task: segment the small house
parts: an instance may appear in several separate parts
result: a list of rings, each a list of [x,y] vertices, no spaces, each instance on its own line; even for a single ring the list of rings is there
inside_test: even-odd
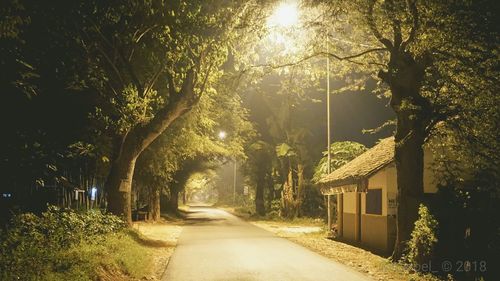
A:
[[[390,253],[393,249],[396,237],[396,216],[397,176],[394,158],[394,151],[395,143],[394,138],[390,137],[382,140],[376,145],[351,161],[320,180],[321,191],[323,195],[337,195],[337,234],[342,240],[355,243],[382,253]],[[429,149],[424,148],[424,193],[434,193],[438,190],[434,182],[434,176],[430,168],[432,161],[432,155]]]

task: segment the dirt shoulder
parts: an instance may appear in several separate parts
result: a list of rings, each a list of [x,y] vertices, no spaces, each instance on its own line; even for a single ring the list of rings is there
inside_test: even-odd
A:
[[[386,258],[363,249],[341,242],[332,240],[327,238],[325,225],[321,220],[307,219],[297,219],[292,221],[259,219],[240,212],[231,208],[227,207],[223,209],[243,219],[280,237],[288,239],[313,251],[333,260],[348,266],[360,272],[368,275],[375,280],[386,281],[384,280],[403,281],[411,280],[418,281],[437,281],[441,279],[429,274],[424,275],[418,273],[399,264],[395,264],[391,262]]]
[[[161,280],[162,276],[166,269],[169,261],[175,249],[177,242],[182,230],[183,225],[183,221],[167,221],[163,219],[158,222],[153,223],[149,222],[135,222],[133,228],[136,230],[145,238],[143,243],[150,245],[152,249],[152,260],[153,264],[152,269],[149,275],[142,278],[142,280]]]

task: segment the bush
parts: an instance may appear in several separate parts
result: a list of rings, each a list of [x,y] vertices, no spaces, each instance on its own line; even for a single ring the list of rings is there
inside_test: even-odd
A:
[[[78,213],[72,210],[61,209],[50,205],[47,211],[38,216],[28,213],[14,216],[5,232],[0,235],[0,280],[39,280],[41,276],[57,270],[57,265],[62,263],[64,256],[63,252],[80,243],[95,244],[100,242],[103,235],[120,231],[125,227],[125,223],[118,217],[96,211],[91,211],[87,213]]]
[[[319,187],[315,185],[309,183],[304,186],[304,198],[303,202],[301,206],[301,214],[304,216],[309,217],[324,218],[327,214],[324,197],[321,193]],[[332,197],[332,202],[336,202],[335,201]]]
[[[265,216],[269,219],[275,219],[280,218],[281,208],[281,200],[279,199],[275,199],[271,201],[270,208]]]
[[[430,213],[428,208],[422,204],[421,204],[418,211],[419,217],[415,224],[414,230],[412,231],[411,238],[407,244],[407,252],[404,258],[405,261],[419,268],[419,266],[427,262],[431,259],[434,247],[438,240],[436,234],[438,223],[436,219]]]

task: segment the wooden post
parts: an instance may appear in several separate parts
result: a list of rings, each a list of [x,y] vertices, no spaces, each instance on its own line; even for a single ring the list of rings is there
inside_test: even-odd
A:
[[[328,231],[330,232],[332,228],[332,211],[331,196],[329,193],[327,196],[327,213],[328,227]]]
[[[361,241],[361,193],[356,192],[355,195],[355,237],[355,241]]]
[[[337,223],[338,233],[338,237],[342,237],[343,235],[343,195],[344,194],[340,193],[336,196],[338,197],[337,216]]]

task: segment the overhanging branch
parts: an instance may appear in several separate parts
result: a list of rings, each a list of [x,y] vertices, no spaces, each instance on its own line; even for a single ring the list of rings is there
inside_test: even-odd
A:
[[[410,13],[412,17],[412,27],[410,31],[409,36],[401,45],[401,49],[404,50],[408,44],[409,44],[415,40],[416,35],[419,25],[419,17],[418,10],[416,4],[416,0],[407,0],[406,2]]]
[[[363,63],[353,60],[353,59],[364,56],[364,55],[375,52],[382,52],[387,51],[387,48],[375,48],[366,50],[357,54],[345,56],[341,56],[330,52],[325,52],[323,51],[314,53],[299,59],[293,62],[286,63],[282,64],[265,64],[253,65],[252,68],[263,67],[267,67],[275,69],[285,67],[291,66],[295,66],[303,62],[316,57],[321,56],[327,56],[332,57],[340,61],[348,61],[356,64],[363,65]]]
[[[367,17],[368,23],[368,25],[373,34],[377,39],[380,42],[388,49],[392,49],[393,47],[392,43],[388,39],[383,37],[378,29],[377,29],[373,16],[374,5],[376,4],[377,0],[371,0],[368,9]]]

